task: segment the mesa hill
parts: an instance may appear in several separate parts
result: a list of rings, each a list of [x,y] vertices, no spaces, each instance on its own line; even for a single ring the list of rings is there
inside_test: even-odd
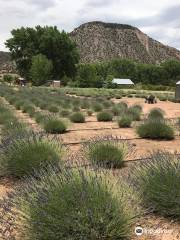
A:
[[[78,48],[79,48],[81,61],[83,63],[88,63],[97,62],[114,59],[115,58],[122,58],[131,59],[143,63],[159,63],[165,60],[170,59],[175,59],[180,60],[180,51],[174,48],[165,45],[151,38],[142,32],[137,28],[129,25],[108,23],[98,22],[90,22],[82,25],[74,30],[70,34],[71,39],[76,43]]]

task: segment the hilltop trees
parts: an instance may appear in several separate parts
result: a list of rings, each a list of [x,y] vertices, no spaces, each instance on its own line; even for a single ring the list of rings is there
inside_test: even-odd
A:
[[[61,32],[55,27],[50,27],[46,26],[46,27],[37,26],[34,28],[25,28],[23,27],[19,29],[15,29],[11,31],[12,37],[6,41],[5,45],[9,48],[11,55],[12,59],[16,62],[17,69],[21,75],[28,79],[30,78],[30,70],[32,66],[32,61],[33,57],[39,54],[43,54],[48,60],[52,61],[53,68],[52,71],[52,77],[58,79],[65,75],[68,77],[74,77],[76,73],[76,65],[79,59],[79,55],[75,45],[70,39],[67,33],[63,31]]]
[[[171,59],[172,60],[169,60],[163,63],[162,65],[166,72],[167,72],[169,80],[170,79],[177,80],[178,78],[179,76],[180,78],[180,61],[175,60]]]

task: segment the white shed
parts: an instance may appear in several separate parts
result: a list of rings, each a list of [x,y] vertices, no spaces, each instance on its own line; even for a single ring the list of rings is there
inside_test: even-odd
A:
[[[112,81],[112,83],[120,85],[134,85],[134,83],[130,80],[132,79],[122,79],[114,78]]]
[[[53,80],[52,83],[53,87],[60,87],[61,85],[61,81],[59,80]]]
[[[178,100],[179,102],[180,98],[180,82],[179,80],[176,84],[175,96],[176,100]]]

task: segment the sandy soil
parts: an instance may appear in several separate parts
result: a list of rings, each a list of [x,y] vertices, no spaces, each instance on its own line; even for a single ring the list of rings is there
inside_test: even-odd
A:
[[[144,114],[150,113],[149,112],[150,110],[155,107],[160,108],[165,111],[167,119],[168,118],[173,118],[180,117],[180,103],[175,103],[167,101],[159,101],[155,104],[148,104],[144,102],[144,99],[136,98],[123,98],[119,100],[117,99],[113,99],[113,101],[117,103],[123,101],[127,102],[130,105],[136,104],[140,104],[142,105]]]
[[[16,183],[15,183],[14,179],[10,178],[0,178],[0,199],[1,199],[6,196],[7,192],[11,191],[13,186],[15,186]]]
[[[139,220],[134,228],[135,230],[135,227],[140,226],[143,228],[144,232],[142,235],[143,236],[136,236],[135,232],[134,235],[133,240],[179,240],[180,238],[180,228],[179,224],[174,222],[157,216],[151,215],[147,215],[147,216],[140,219]]]

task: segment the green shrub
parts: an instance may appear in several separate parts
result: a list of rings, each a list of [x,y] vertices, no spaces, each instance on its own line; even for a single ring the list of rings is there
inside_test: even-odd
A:
[[[122,113],[120,108],[119,107],[115,105],[115,106],[112,107],[111,112],[112,112],[114,116],[118,116],[122,114],[120,113]]]
[[[95,112],[100,112],[102,109],[102,105],[98,103],[94,103],[92,107]]]
[[[174,139],[174,131],[172,127],[167,124],[164,120],[160,120],[156,119],[158,120],[148,120],[144,122],[145,123],[141,125],[137,128],[137,132],[139,136],[143,138],[158,139],[164,139],[169,140]]]
[[[115,95],[116,100],[117,99],[121,99],[123,97],[120,95]]]
[[[10,120],[12,121],[6,121],[6,122],[3,127],[1,134],[2,132],[1,142],[5,142],[8,143],[9,141],[10,140],[17,137],[18,136],[24,135],[27,134],[28,130],[27,125],[26,127],[25,123],[17,122],[19,121],[15,118],[13,119]]]
[[[8,102],[12,105],[14,105],[15,102],[19,100],[18,99],[16,96],[11,96],[8,98]]]
[[[71,122],[78,123],[84,123],[85,121],[85,116],[80,112],[76,112],[74,113],[70,116],[70,118]]]
[[[129,115],[123,115],[118,121],[118,126],[121,128],[127,128],[131,127],[132,121],[132,117]]]
[[[110,101],[103,101],[102,103],[105,109],[106,108],[110,108],[112,106],[112,102]]]
[[[33,117],[34,117],[36,122],[39,123],[43,123],[45,120],[45,116],[39,112],[36,112]]]
[[[66,117],[70,116],[71,112],[67,110],[62,110],[60,113],[61,118],[62,117]]]
[[[92,116],[93,112],[92,110],[88,110],[87,113],[88,116]]]
[[[78,106],[73,106],[73,107],[72,111],[75,112],[80,112],[80,107]]]
[[[38,181],[32,178],[28,181],[24,189],[17,188],[2,205],[4,209],[12,218],[10,219],[15,219],[13,223],[19,234],[22,239],[24,235],[29,239],[42,239],[65,240],[69,239],[73,240],[80,239],[104,239],[129,239],[133,231],[133,227],[136,217],[139,213],[137,206],[138,199],[132,190],[130,186],[121,181],[117,183],[114,179],[112,175],[104,172],[93,173],[90,169],[82,170],[60,169],[60,173],[57,173],[57,170],[47,169],[45,173],[41,173],[38,177]],[[22,221],[27,224],[19,224]],[[6,208],[7,205],[11,207]]]
[[[22,110],[24,114],[25,113],[32,114],[32,116],[35,111],[35,109],[32,105],[26,104],[22,106]]]
[[[159,96],[159,100],[162,101],[167,101],[168,99],[168,97],[166,96]]]
[[[119,144],[114,138],[108,138],[110,137],[106,138],[101,138],[90,141],[83,150],[84,151],[85,151],[86,158],[92,163],[99,166],[107,168],[120,168],[124,166],[124,161],[126,156],[127,156],[129,148],[128,144],[122,140]]]
[[[121,113],[122,114],[127,111],[128,107],[127,103],[125,102],[121,102],[117,104],[116,105]]]
[[[50,105],[49,107],[48,105],[48,110],[53,113],[55,113],[59,112],[59,108],[55,105]]]
[[[15,136],[9,140],[9,144],[4,143],[4,146],[1,153],[1,166],[3,166],[3,171],[0,173],[3,175],[12,175],[16,177],[22,177],[26,175],[30,174],[35,170],[41,169],[41,166],[45,166],[50,163],[54,165],[58,165],[61,159],[62,151],[60,145],[51,140],[45,138],[41,135],[36,134],[31,132],[32,133],[27,133],[23,135],[19,135]]]
[[[135,106],[131,106],[127,111],[127,112],[131,117],[133,121],[140,121],[141,117],[142,107],[139,105],[133,105]]]
[[[104,122],[108,121],[112,121],[113,117],[113,115],[109,112],[104,111],[97,114],[97,120],[100,121],[104,121]]]
[[[48,105],[49,107],[48,103],[42,102],[39,104],[39,107],[43,110],[44,110],[48,109]]]
[[[47,133],[54,134],[62,134],[66,132],[67,128],[67,127],[64,122],[58,119],[54,118],[50,118],[46,120],[45,119],[44,128]]]
[[[83,102],[82,100],[81,107],[82,109],[86,109],[90,108],[90,106],[89,102],[84,100]]]
[[[135,172],[136,180],[136,184],[138,187],[138,191],[141,192],[142,198],[146,207],[153,209],[154,212],[166,217],[170,217],[174,219],[180,220],[180,162],[178,157],[172,154],[164,152],[157,152],[150,157],[153,159],[146,161],[148,162],[142,163],[137,167]]]
[[[148,119],[163,119],[164,117],[164,111],[162,109],[158,108],[153,108],[150,112],[148,116]]]
[[[14,117],[15,118],[12,112],[7,108],[3,106],[0,106],[0,124],[6,124],[4,123],[14,121]]]
[[[22,100],[19,100],[15,101],[14,105],[17,110],[20,110],[24,103],[24,101]]]

